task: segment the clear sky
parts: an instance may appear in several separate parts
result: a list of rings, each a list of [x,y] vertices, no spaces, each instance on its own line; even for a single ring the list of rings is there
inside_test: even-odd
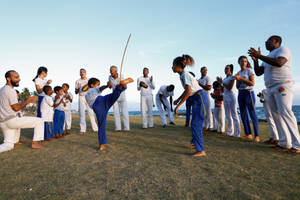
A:
[[[4,73],[11,68],[19,72],[21,76],[20,88],[29,87],[32,91],[34,87],[32,80],[39,66],[46,66],[48,70],[48,78],[53,80],[52,87],[66,82],[71,85],[71,91],[74,92],[75,80],[79,78],[79,70],[82,66],[87,69],[88,77],[97,77],[105,84],[108,79],[110,65],[120,65],[122,55],[128,35],[132,32],[132,36],[124,65],[124,74],[135,79],[142,75],[142,67],[149,67],[157,87],[156,92],[159,86],[172,83],[175,85],[175,98],[183,91],[178,76],[171,71],[172,59],[183,54],[189,54],[195,58],[195,66],[187,70],[194,71],[199,79],[200,74],[199,69],[204,65],[208,67],[208,75],[213,79],[217,76],[224,76],[224,68],[226,64],[234,64],[236,73],[239,69],[237,60],[240,55],[246,55],[249,47],[261,47],[263,54],[267,54],[263,42],[270,36],[276,34],[282,36],[284,45],[290,49],[293,55],[292,70],[295,83],[295,95],[294,104],[300,104],[300,14],[300,1],[294,0],[281,0],[247,1],[229,0],[225,1],[215,0],[193,0],[185,1],[173,0],[147,1],[141,0],[115,1],[37,0],[16,0],[4,1],[0,0],[0,76],[0,86],[5,84]],[[131,107],[140,97],[135,84],[128,86],[127,97]],[[256,77],[255,93],[259,92],[264,86],[263,77]]]

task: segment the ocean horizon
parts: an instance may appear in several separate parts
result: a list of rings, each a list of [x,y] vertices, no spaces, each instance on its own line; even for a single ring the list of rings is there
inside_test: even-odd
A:
[[[260,121],[266,121],[266,117],[264,111],[264,107],[256,107],[256,112],[257,116]],[[300,105],[291,106],[294,113],[298,123],[300,123]],[[141,112],[137,110],[135,111],[129,111],[129,116],[141,116]],[[157,109],[153,110],[153,115],[155,116],[159,116],[159,113]],[[180,111],[179,109],[179,113],[185,113],[186,111],[185,109],[181,109]],[[112,115],[113,115],[113,111],[111,111],[107,114]],[[77,113],[78,115],[78,111],[74,110],[73,109],[73,113]],[[185,118],[184,114],[179,116]],[[213,108],[212,111],[213,113]],[[238,111],[239,113],[239,110]],[[167,112],[166,113],[167,115]]]

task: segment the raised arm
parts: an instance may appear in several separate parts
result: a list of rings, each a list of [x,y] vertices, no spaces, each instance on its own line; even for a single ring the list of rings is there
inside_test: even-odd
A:
[[[191,86],[189,85],[185,85],[185,90],[181,96],[180,97],[180,101],[176,107],[175,110],[175,114],[177,114],[179,107],[190,97],[191,91]]]
[[[30,103],[36,103],[38,101],[38,97],[36,96],[32,96],[30,97],[29,97],[23,102],[11,105],[11,108],[16,112],[21,111],[19,110],[23,110],[24,107]]]

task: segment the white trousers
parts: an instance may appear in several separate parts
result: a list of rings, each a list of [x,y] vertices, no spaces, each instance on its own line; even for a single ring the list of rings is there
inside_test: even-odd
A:
[[[19,138],[20,136],[20,129],[23,128],[34,128],[33,141],[39,141],[44,140],[44,122],[42,118],[32,117],[17,117],[0,123],[0,126],[3,132],[4,138],[4,143],[0,145],[0,153],[3,152],[11,150],[14,148],[14,145]]]
[[[240,122],[237,110],[237,100],[234,94],[232,93],[224,94],[224,104],[225,114],[228,124],[228,129],[226,133],[226,134],[231,136],[238,137],[240,136]]]
[[[147,128],[147,124],[148,124],[146,116],[146,109],[147,107],[149,123],[149,127],[153,127],[153,116],[152,112],[153,104],[153,96],[151,95],[143,96],[141,95],[140,107],[141,107],[142,124],[143,129],[144,128]]]
[[[224,107],[223,105],[220,107],[215,107],[214,110],[214,130],[217,130],[217,132],[223,132],[221,133],[225,132],[225,116]]]
[[[115,126],[115,130],[117,131],[122,130],[120,115],[120,112],[122,112],[122,113],[124,128],[125,131],[129,131],[130,129],[129,115],[127,106],[127,102],[126,99],[124,100],[116,101],[113,105],[114,114]]]
[[[85,111],[87,110],[90,118],[92,128],[94,132],[98,131],[98,127],[96,122],[95,120],[95,116],[94,112],[88,105],[86,101],[85,96],[79,96],[79,106],[80,124],[80,132],[86,132],[86,121],[85,117],[86,115]]]
[[[204,121],[203,127],[206,128],[212,129],[213,127],[213,118],[211,110],[211,101],[210,94],[207,92],[208,99],[206,107],[206,115]]]
[[[167,122],[164,107],[163,109],[163,105],[158,95],[156,95],[156,105],[160,115],[160,117],[162,121],[163,125],[167,125]],[[171,112],[171,107],[169,103],[167,98],[163,96],[162,99],[164,103],[167,107],[168,116],[169,120],[169,122],[174,122],[174,119],[173,112]]]
[[[65,121],[64,125],[63,130],[70,130],[71,128],[72,119],[72,115],[71,110],[67,110],[63,111],[65,112]]]
[[[289,83],[290,84],[283,84],[277,85],[268,89],[267,93],[269,104],[273,117],[278,124],[277,128],[279,136],[279,143],[278,145],[282,147],[300,149],[300,137],[296,118],[292,110],[293,96],[293,85]],[[284,88],[284,91],[280,92],[280,88]]]
[[[274,119],[273,116],[269,103],[269,99],[268,101],[269,96],[267,94],[267,90],[263,90],[265,91],[263,95],[264,95],[264,100],[265,100],[263,104],[265,116],[269,126],[270,130],[270,138],[274,139],[275,140],[279,140],[279,136],[276,125],[277,124],[279,125],[280,123],[279,121],[277,122],[278,119]],[[276,123],[275,123],[276,120],[277,123]]]

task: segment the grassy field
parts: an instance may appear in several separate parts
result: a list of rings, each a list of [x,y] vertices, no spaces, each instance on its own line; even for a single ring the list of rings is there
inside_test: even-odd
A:
[[[176,118],[176,125],[163,129],[159,118],[155,118],[156,127],[152,129],[141,130],[141,119],[137,117],[131,117],[131,132],[113,132],[114,125],[112,116],[108,117],[107,130],[109,143],[106,150],[102,152],[97,151],[98,143],[96,134],[88,127],[89,133],[85,135],[79,135],[79,126],[78,117],[74,116],[73,123],[72,135],[44,144],[45,148],[36,150],[30,148],[32,130],[23,128],[21,136],[22,145],[12,151],[0,154],[1,165],[0,170],[0,199],[73,199],[210,199],[300,199],[300,155],[291,155],[284,151],[274,150],[263,144],[258,144],[220,135],[213,133],[205,133],[204,140],[206,151],[208,156],[203,158],[195,158],[188,155],[192,152],[187,149],[191,136],[190,128],[183,128],[184,119]],[[269,133],[267,123],[260,123],[260,133],[262,140],[267,139]],[[0,140],[2,142],[2,132]]]

